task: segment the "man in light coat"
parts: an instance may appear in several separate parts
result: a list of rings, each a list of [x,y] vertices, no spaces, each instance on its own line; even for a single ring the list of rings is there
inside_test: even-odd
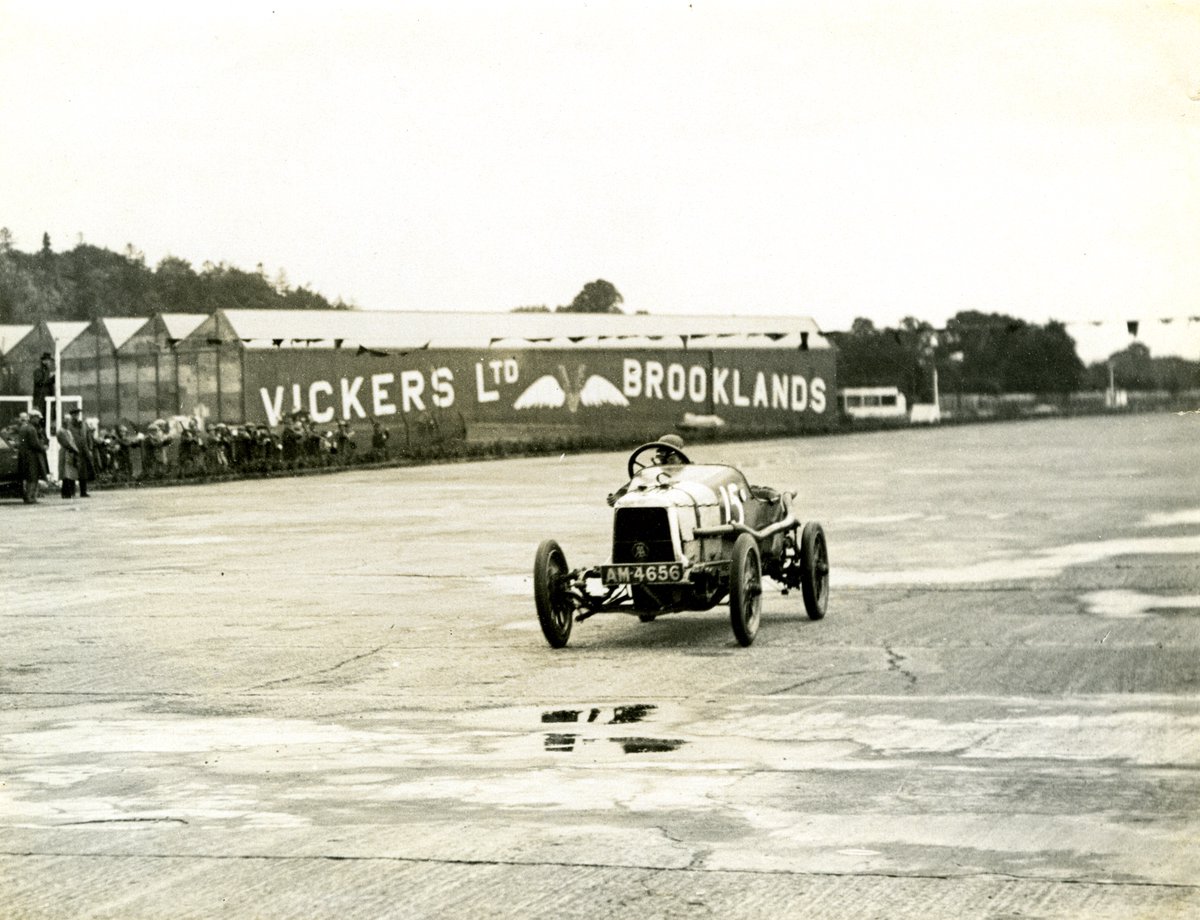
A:
[[[80,498],[89,498],[87,486],[89,482],[95,479],[96,472],[95,451],[95,437],[93,431],[82,419],[82,409],[77,406],[71,409],[67,426],[74,440],[77,452],[78,472],[77,480]]]
[[[59,446],[58,469],[58,475],[61,482],[61,498],[66,499],[74,498],[76,490],[76,481],[79,477],[80,462],[78,449],[71,429],[67,423],[56,431],[56,439]]]

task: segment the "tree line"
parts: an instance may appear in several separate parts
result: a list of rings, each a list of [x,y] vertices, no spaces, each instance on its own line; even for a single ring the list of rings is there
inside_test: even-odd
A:
[[[941,329],[909,316],[896,328],[877,328],[870,319],[856,318],[849,331],[825,333],[839,347],[839,382],[842,387],[896,385],[911,402],[931,400],[933,369],[937,367],[942,391],[983,394],[1034,393],[1050,396],[1107,388],[1110,378],[1118,389],[1178,392],[1200,387],[1200,363],[1176,358],[1154,358],[1139,341],[1090,368],[1084,366],[1063,323],[1052,321],[1040,326],[1004,314],[962,311]],[[132,245],[121,253],[82,243],[67,251],[55,252],[47,234],[38,253],[18,251],[7,228],[0,228],[0,324],[31,324],[39,321],[88,320],[116,316],[149,316],[159,312],[210,312],[216,309],[351,309],[339,299],[335,304],[305,286],[291,287],[282,271],[272,282],[260,268],[249,272],[223,263],[205,262],[197,272],[187,260],[167,255],[153,269]],[[585,284],[570,304],[557,306],[555,313],[621,313],[622,295],[611,282],[598,278]],[[551,312],[547,306],[517,307],[514,312]]]
[[[1024,393],[1063,398],[1076,391],[1106,389],[1111,379],[1117,389],[1166,391],[1174,394],[1200,387],[1200,363],[1177,358],[1153,358],[1144,344],[1136,341],[1107,359],[1085,367],[1063,322],[1035,324],[1004,314],[962,310],[938,330],[926,322],[907,316],[897,328],[877,328],[870,319],[857,318],[848,332],[830,332],[825,335],[839,347],[838,378],[840,387],[896,385],[910,402],[930,402],[936,367],[940,391],[993,395]]]
[[[348,309],[344,302],[330,303],[326,298],[304,286],[291,287],[282,272],[273,282],[260,269],[250,272],[223,263],[205,262],[197,272],[187,260],[167,255],[153,269],[146,264],[144,254],[129,245],[123,254],[82,242],[68,251],[54,252],[49,236],[44,234],[40,251],[28,254],[14,247],[10,231],[0,227],[0,324],[29,324],[41,321],[85,321],[114,316],[149,316],[159,312],[210,312],[218,308],[259,309]]]

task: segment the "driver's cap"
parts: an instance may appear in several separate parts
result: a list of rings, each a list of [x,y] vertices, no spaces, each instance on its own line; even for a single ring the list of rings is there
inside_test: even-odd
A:
[[[658,438],[659,443],[667,444],[678,449],[682,449],[685,445],[683,440],[679,435],[672,433],[667,433]]]

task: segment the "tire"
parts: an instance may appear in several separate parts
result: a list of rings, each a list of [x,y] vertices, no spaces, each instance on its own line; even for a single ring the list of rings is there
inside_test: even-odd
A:
[[[757,633],[761,617],[762,592],[761,581],[761,559],[757,542],[751,535],[743,533],[739,535],[734,545],[730,573],[730,613],[732,629],[739,644],[744,647],[751,645]]]
[[[800,574],[802,594],[807,615],[812,620],[820,620],[826,615],[829,590],[829,565],[827,545],[822,527],[819,523],[811,522],[804,526],[800,542]]]
[[[545,540],[537,547],[533,574],[535,603],[540,626],[547,641],[552,648],[562,648],[567,645],[574,620],[575,602],[562,584],[564,578],[569,572],[564,553],[555,540]]]

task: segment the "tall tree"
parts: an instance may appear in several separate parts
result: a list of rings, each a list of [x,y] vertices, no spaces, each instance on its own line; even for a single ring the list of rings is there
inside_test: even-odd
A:
[[[855,318],[849,333],[828,333],[838,347],[838,376],[840,385],[851,387],[876,386],[897,386],[911,403],[924,394],[919,349],[921,324],[909,318],[901,329],[877,329],[869,318]]]
[[[622,313],[617,305],[623,302],[623,297],[611,283],[602,279],[597,280],[586,283],[570,305],[559,307],[559,312],[594,313]]]

